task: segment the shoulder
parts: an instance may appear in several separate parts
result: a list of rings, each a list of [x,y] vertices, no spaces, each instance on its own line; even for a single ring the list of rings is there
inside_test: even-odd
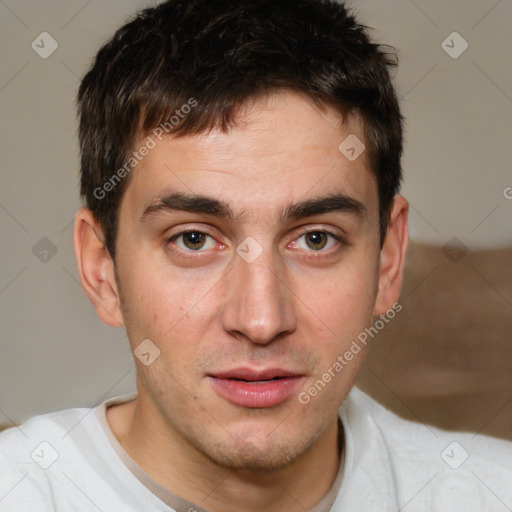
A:
[[[478,503],[486,510],[496,510],[488,505],[495,502],[498,511],[500,500],[512,506],[512,442],[475,433],[446,431],[420,422],[405,420],[384,407],[359,389],[353,388],[340,409],[340,415],[349,431],[349,437],[353,442],[354,466],[363,466],[366,472],[373,472],[372,468],[385,468],[391,475],[386,485],[392,486],[399,505],[403,507],[406,503],[415,501],[417,506],[431,506],[435,510],[454,505],[453,510],[463,510],[460,505],[467,503],[467,510],[478,510]]]
[[[32,417],[16,427],[12,427],[0,433],[0,496],[2,500],[0,504],[0,511],[8,511],[31,510],[35,512],[50,510],[52,490],[52,480],[60,469],[66,466],[62,463],[74,452],[75,438],[73,433],[79,424],[82,432],[92,409],[80,408],[74,408]]]
[[[512,470],[512,442],[473,432],[447,431],[424,423],[420,421],[412,421],[402,418],[382,405],[365,393],[357,388],[353,388],[349,395],[349,407],[348,411],[350,418],[358,422],[365,422],[385,439],[388,447],[394,452],[404,455],[411,452],[444,460],[454,453],[463,459],[462,450],[444,443],[460,443],[461,447],[472,451],[467,455],[479,459],[492,461],[493,465],[502,466],[506,470]],[[436,452],[435,448],[443,447],[443,452]],[[448,449],[447,455],[444,452],[444,448]],[[452,461],[452,466],[457,464]]]
[[[84,420],[86,416],[92,412],[92,409],[84,408],[73,408],[45,414],[34,416],[27,420],[18,426],[9,428],[0,433],[0,452],[4,459],[8,459],[13,463],[36,463],[37,459],[37,454],[42,452],[37,450],[40,444],[45,442],[49,444],[50,440],[54,440],[60,443],[64,439],[69,435],[78,424]]]

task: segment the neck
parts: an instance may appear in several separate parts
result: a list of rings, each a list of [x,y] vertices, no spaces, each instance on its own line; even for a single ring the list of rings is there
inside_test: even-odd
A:
[[[327,493],[335,480],[340,464],[340,455],[338,417],[333,419],[310,447],[299,457],[284,467],[278,469],[261,471],[232,469],[219,466],[201,453],[153,411],[139,400],[107,408],[107,420],[113,433],[123,448],[144,472],[162,486],[175,494],[212,512],[238,512],[242,510],[249,512],[261,511],[274,512],[285,510],[291,512],[308,510],[315,506]]]

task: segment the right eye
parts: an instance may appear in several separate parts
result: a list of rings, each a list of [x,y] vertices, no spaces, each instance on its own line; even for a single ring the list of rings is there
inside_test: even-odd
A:
[[[215,240],[208,234],[200,231],[190,230],[178,233],[169,238],[166,242],[173,242],[180,249],[186,252],[197,252],[201,250],[214,249],[216,244]],[[209,247],[205,247],[205,244],[209,238],[211,241]]]

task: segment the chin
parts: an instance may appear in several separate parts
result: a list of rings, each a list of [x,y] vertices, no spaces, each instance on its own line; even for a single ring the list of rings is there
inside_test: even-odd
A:
[[[286,466],[301,456],[313,443],[314,439],[307,440],[293,439],[272,440],[268,436],[260,439],[252,439],[248,436],[241,436],[236,439],[230,438],[203,446],[195,446],[208,458],[216,464],[227,469],[235,470],[262,471],[278,470]]]

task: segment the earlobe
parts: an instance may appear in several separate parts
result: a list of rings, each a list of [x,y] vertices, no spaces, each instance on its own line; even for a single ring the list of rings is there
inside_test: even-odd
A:
[[[81,285],[94,306],[100,319],[109,326],[119,327],[124,325],[120,305],[118,290],[115,280],[114,265],[109,253],[104,246],[102,230],[90,210],[86,208],[82,208],[76,213],[73,236],[73,243]]]
[[[408,224],[407,226],[409,204],[406,199],[401,196],[396,195],[394,201],[384,243],[380,253],[380,261],[378,291],[375,305],[373,313],[375,315],[383,314],[392,307],[394,303],[398,301],[401,291],[406,252],[408,243]]]

